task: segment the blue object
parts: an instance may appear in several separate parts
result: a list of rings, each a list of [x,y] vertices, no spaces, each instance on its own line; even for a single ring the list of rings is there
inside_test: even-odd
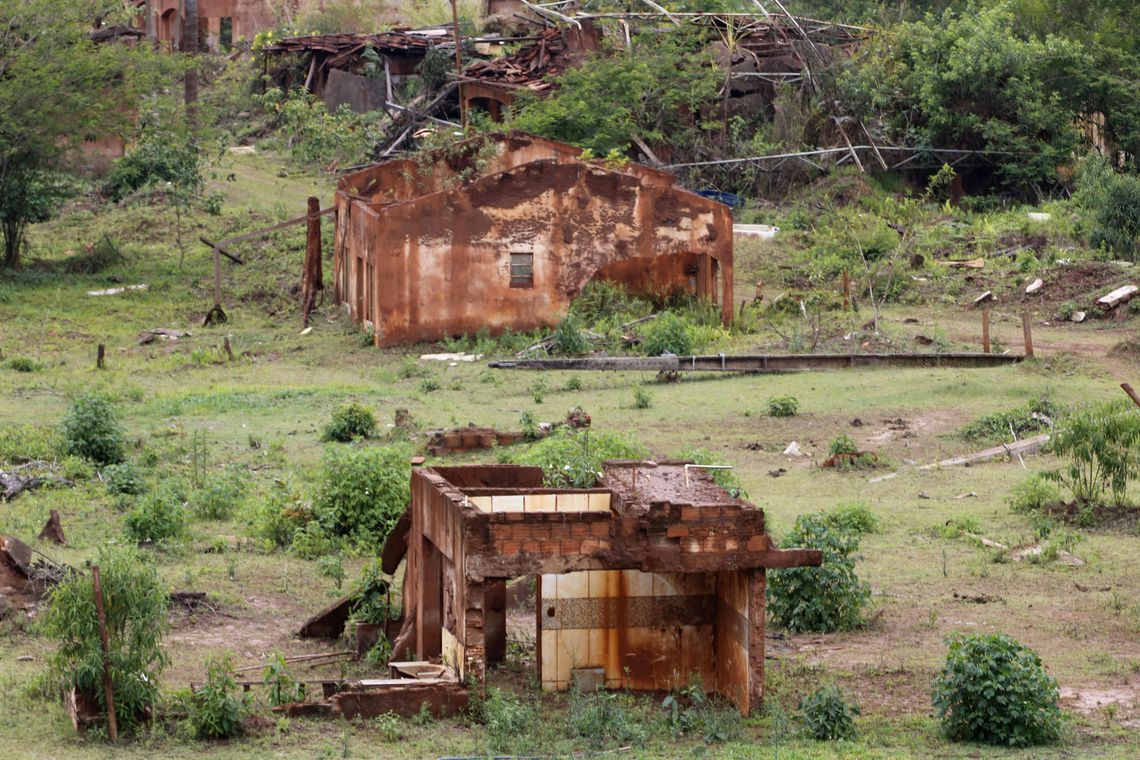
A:
[[[697,190],[697,194],[703,197],[716,201],[733,208],[742,208],[745,204],[745,198],[739,195],[715,190]]]

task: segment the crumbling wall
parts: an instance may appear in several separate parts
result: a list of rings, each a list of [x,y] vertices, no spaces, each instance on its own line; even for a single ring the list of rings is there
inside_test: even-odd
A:
[[[715,261],[721,280],[721,300],[726,322],[732,318],[731,215],[727,207],[665,185],[644,185],[638,175],[610,171],[584,163],[540,159],[460,186],[379,208],[356,202],[343,216],[344,236],[336,246],[346,266],[337,295],[348,305],[355,321],[371,321],[377,345],[386,346],[488,330],[530,330],[558,321],[586,283],[615,261],[642,258],[653,268],[620,270],[621,282],[637,293],[646,291],[645,284],[666,283],[678,290],[715,298],[710,262],[702,279],[690,262],[700,253]],[[533,284],[529,287],[510,287],[512,253],[533,258]],[[364,286],[376,307],[366,309]],[[361,270],[361,262],[373,264],[371,273]]]

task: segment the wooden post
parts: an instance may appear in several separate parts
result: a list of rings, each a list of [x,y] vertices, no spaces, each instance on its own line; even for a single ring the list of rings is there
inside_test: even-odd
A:
[[[455,61],[457,80],[457,89],[461,115],[461,122],[463,130],[466,131],[468,114],[467,113],[467,106],[464,99],[462,78],[463,72],[461,50],[461,38],[457,12],[457,4],[456,0],[450,0],[452,15],[452,22],[455,47]]]
[[[983,353],[991,353],[990,326],[990,311],[988,307],[982,309],[982,347]]]
[[[1031,329],[1030,317],[1027,312],[1022,314],[1022,319],[1024,342],[1024,357],[1029,358],[1034,357],[1034,350]]]
[[[224,341],[223,345],[225,353],[226,353],[229,361],[231,362],[235,360],[230,341],[228,336],[224,336]]]
[[[844,311],[850,311],[850,298],[851,282],[848,270],[844,270],[842,274],[843,302],[843,307]]]
[[[1121,387],[1124,391],[1139,408],[1140,406],[1140,395],[1132,387],[1129,383],[1122,383]]]
[[[117,742],[118,735],[117,728],[117,721],[115,713],[113,687],[110,666],[110,650],[103,596],[100,577],[100,570],[98,565],[92,565],[93,588],[103,655],[103,681],[106,705],[109,737],[112,742]]]
[[[213,248],[214,272],[214,306],[220,306],[221,296],[221,276],[220,253],[217,247]]]
[[[315,197],[308,197],[308,204],[306,254],[302,278],[302,306],[303,326],[307,326],[311,312],[315,304],[316,292],[323,289],[323,277],[321,255],[321,224],[319,199]]]
[[[101,343],[97,345],[97,369],[105,369],[105,345]]]

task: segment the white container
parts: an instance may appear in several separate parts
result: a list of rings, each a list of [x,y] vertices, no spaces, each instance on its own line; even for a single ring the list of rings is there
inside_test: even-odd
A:
[[[779,231],[779,227],[761,224],[733,224],[733,230],[734,234],[752,236],[767,240],[774,238]]]

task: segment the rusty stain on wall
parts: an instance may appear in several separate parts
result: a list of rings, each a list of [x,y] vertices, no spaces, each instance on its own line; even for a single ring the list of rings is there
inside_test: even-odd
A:
[[[371,332],[378,347],[474,333],[485,328],[496,334],[506,329],[531,330],[558,322],[587,283],[598,278],[619,282],[635,293],[659,297],[688,294],[719,303],[726,325],[733,318],[731,210],[677,186],[671,174],[635,164],[613,169],[579,159],[579,148],[519,133],[475,137],[416,160],[388,161],[344,176],[338,185],[334,280],[336,297],[355,321]]]
[[[589,671],[607,686],[661,691],[687,685],[697,675],[706,688],[729,699],[747,714],[763,697],[765,569],[820,564],[819,550],[776,549],[765,530],[763,509],[725,493],[704,471],[687,469],[685,462],[607,462],[596,489],[544,489],[541,468],[486,464],[413,471],[404,594],[406,630],[396,641],[410,640],[419,658],[443,661],[463,681],[472,678],[480,682],[505,649],[505,606],[495,602],[509,578],[537,575],[536,607],[538,680],[548,690],[568,689],[578,673]]]

